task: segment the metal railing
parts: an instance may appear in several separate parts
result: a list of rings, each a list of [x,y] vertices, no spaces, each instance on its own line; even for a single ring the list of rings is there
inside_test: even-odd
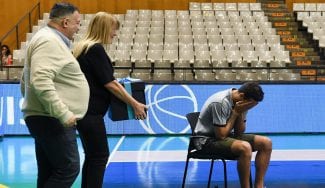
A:
[[[19,30],[23,21],[27,19],[25,18],[28,18],[28,26],[29,32],[32,32],[32,28],[34,24],[33,22],[32,24],[32,13],[36,10],[38,14],[38,18],[40,19],[40,2],[38,2],[30,11],[19,20],[17,24],[4,35],[0,40],[0,47],[3,43],[3,41],[5,41],[11,34],[15,32],[15,35],[16,49],[19,49],[20,46],[19,45],[21,41],[19,35]]]

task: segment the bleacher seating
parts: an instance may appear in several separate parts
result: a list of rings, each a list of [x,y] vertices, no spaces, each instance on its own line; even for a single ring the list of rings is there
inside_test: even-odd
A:
[[[297,20],[302,22],[302,25],[307,28],[307,31],[312,34],[313,34],[313,39],[318,40],[320,40],[321,36],[323,36],[325,32],[325,3],[294,3],[293,6],[293,10],[297,15]]]
[[[279,67],[285,67],[291,63],[289,53],[280,42],[280,38],[264,13],[261,7],[261,3],[201,3],[191,2],[188,10],[129,10],[124,14],[116,14],[117,19],[122,23],[118,35],[111,45],[107,46],[106,50],[116,67],[116,76],[131,75],[145,80],[162,81],[182,81],[245,80],[273,80],[300,79],[297,75],[290,70],[281,72]],[[320,41],[320,44],[325,44],[324,32],[325,8],[324,4],[300,3],[294,3],[293,9],[297,12],[298,19],[306,23],[310,32],[314,33],[314,38]],[[74,42],[79,41],[86,29],[93,14],[84,14],[79,32],[75,35]],[[44,14],[38,25],[33,27],[33,33],[27,34],[27,43],[35,32],[45,25],[49,14]],[[21,49],[14,52],[14,64],[23,64],[23,44]],[[266,67],[262,71],[259,67]],[[263,71],[268,69],[273,71]]]
[[[325,57],[325,36],[324,38],[325,32],[325,3],[294,3],[293,6],[293,10],[296,16],[298,22],[302,23],[301,24],[312,37],[312,38],[315,42],[316,46],[321,50],[319,50],[322,57]]]

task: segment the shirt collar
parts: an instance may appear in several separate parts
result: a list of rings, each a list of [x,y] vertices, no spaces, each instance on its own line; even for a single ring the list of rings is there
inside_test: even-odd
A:
[[[56,33],[63,41],[70,50],[71,44],[71,42],[68,37],[67,37],[62,33],[56,29],[49,26],[48,27]]]

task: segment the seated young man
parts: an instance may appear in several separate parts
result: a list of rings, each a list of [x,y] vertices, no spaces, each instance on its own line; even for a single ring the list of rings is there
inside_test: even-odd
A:
[[[249,188],[249,183],[250,171],[252,152],[257,151],[255,162],[256,169],[255,188],[264,188],[264,179],[270,160],[272,149],[272,142],[268,137],[251,134],[245,134],[246,122],[246,116],[248,111],[264,99],[264,93],[260,85],[255,82],[246,82],[238,89],[232,88],[218,92],[209,97],[205,103],[200,113],[196,127],[194,131],[196,135],[201,136],[195,140],[197,148],[203,152],[211,153],[215,152],[222,155],[226,158],[237,158],[237,166],[240,182],[242,188]]]

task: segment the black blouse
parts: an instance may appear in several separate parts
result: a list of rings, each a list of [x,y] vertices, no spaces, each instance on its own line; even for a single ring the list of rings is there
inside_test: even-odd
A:
[[[105,115],[109,107],[110,103],[111,93],[103,86],[106,84],[116,79],[113,77],[114,70],[110,59],[106,53],[105,50],[101,44],[94,44],[86,53],[82,53],[77,59],[80,65],[82,72],[84,73],[89,85],[90,89],[90,96],[88,109],[87,114],[96,115]],[[76,98],[78,95],[76,92]]]

